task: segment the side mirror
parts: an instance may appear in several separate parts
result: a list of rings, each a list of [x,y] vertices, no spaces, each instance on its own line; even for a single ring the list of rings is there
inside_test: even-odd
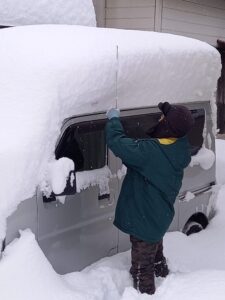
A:
[[[63,192],[59,194],[54,194],[57,196],[72,195],[76,193],[76,176],[75,171],[70,171],[69,176],[68,176],[65,188]]]
[[[50,195],[49,196],[43,195],[43,202],[47,203],[49,202],[56,201],[56,196],[61,196],[72,195],[76,193],[76,175],[74,169],[74,165],[73,161],[69,159],[64,157],[57,160],[50,164],[49,169],[48,176],[48,180],[47,180],[52,191]]]

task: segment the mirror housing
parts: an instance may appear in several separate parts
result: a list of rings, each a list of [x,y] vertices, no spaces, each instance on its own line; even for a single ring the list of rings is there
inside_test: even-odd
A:
[[[43,195],[43,202],[46,203],[52,202],[57,200],[56,198],[57,196],[61,196],[74,195],[76,192],[77,191],[76,186],[76,175],[74,170],[72,171],[70,171],[69,176],[68,176],[65,188],[63,192],[59,194],[55,194],[54,192],[51,193],[49,197]]]

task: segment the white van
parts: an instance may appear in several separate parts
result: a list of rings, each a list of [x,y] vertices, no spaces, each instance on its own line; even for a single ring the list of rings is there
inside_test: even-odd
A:
[[[122,181],[127,170],[106,146],[104,130],[106,122],[105,111],[111,107],[118,107],[121,111],[121,120],[128,135],[135,138],[145,137],[147,129],[159,118],[158,102],[165,101],[186,105],[191,111],[195,119],[195,125],[188,136],[192,151],[192,162],[185,172],[183,184],[175,205],[176,214],[169,230],[180,230],[187,234],[197,232],[206,227],[214,212],[215,186],[215,113],[214,94],[221,67],[219,54],[217,50],[203,42],[183,37],[161,33],[93,28],[77,26],[47,25],[43,26],[26,26],[0,30],[0,92],[1,106],[0,121],[4,132],[0,133],[2,144],[0,151],[1,180],[0,227],[0,239],[4,240],[2,249],[16,237],[21,229],[31,228],[41,248],[57,272],[61,274],[81,269],[91,263],[105,256],[129,249],[128,237],[113,226],[114,212]]]

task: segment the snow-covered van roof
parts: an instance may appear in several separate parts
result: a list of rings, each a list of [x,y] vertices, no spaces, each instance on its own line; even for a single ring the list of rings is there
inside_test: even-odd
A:
[[[53,25],[41,25],[19,27],[0,30],[0,135],[1,144],[0,149],[0,240],[5,234],[5,219],[16,207],[19,202],[33,195],[37,186],[43,178],[48,162],[54,160],[54,148],[63,120],[70,116],[105,111],[117,104],[119,108],[133,108],[141,106],[154,106],[160,101],[182,102],[210,100],[215,90],[221,67],[220,56],[216,49],[205,43],[192,39],[163,33],[132,31],[75,26]]]

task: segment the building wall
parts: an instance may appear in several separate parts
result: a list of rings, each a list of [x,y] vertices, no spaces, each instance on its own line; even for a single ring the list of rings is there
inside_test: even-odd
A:
[[[97,26],[100,27],[105,27],[105,15],[106,1],[104,0],[93,0],[93,3],[95,8],[96,16]]]
[[[127,29],[152,30],[154,30],[155,3],[155,0],[106,0],[106,27],[113,27]]]
[[[162,31],[174,33],[196,38],[207,42],[215,46],[217,39],[225,39],[225,1],[223,0],[163,0],[162,19]]]
[[[117,28],[144,30],[152,30],[166,32],[183,35],[196,38],[207,42],[215,46],[217,39],[225,39],[225,0],[93,0],[96,8],[97,19],[101,21],[97,22],[102,26]]]

